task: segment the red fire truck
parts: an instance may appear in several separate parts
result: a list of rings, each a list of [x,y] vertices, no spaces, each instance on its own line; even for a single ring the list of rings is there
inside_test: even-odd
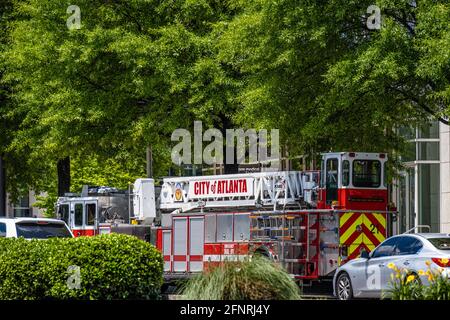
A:
[[[369,251],[391,234],[390,227],[395,210],[388,207],[388,192],[386,180],[386,153],[341,152],[324,154],[320,171],[298,171],[266,172],[225,175],[163,178],[161,189],[155,188],[152,179],[140,179],[135,183],[133,191],[129,196],[133,206],[133,213],[128,218],[132,223],[121,223],[131,231],[134,224],[144,229],[151,240],[163,254],[166,277],[185,277],[226,261],[240,261],[256,253],[265,255],[282,264],[295,279],[313,280],[332,275],[337,267],[349,260],[358,257],[363,249]],[[87,228],[83,223],[89,220],[96,233],[114,231],[119,228],[116,222],[103,218],[105,209],[99,207],[90,221],[88,204],[96,201],[92,198],[79,207],[78,227]],[[59,198],[58,213],[66,205],[69,226],[75,227],[76,211],[74,204],[82,202],[80,197]]]

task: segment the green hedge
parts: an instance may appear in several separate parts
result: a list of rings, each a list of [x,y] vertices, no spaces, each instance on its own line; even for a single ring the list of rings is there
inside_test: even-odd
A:
[[[163,280],[163,260],[160,252],[152,245],[132,236],[115,234],[92,237],[83,237],[71,239],[56,238],[45,240],[8,239],[0,238],[0,299],[158,299],[160,290]],[[75,279],[76,274],[69,272],[69,266],[79,266],[79,287]]]

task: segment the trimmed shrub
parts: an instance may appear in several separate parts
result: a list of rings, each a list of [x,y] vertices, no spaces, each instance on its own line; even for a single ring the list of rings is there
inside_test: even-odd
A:
[[[276,264],[263,257],[254,256],[250,259],[242,262],[225,262],[221,265],[203,273],[189,280],[180,292],[187,300],[296,300],[300,299],[299,288],[286,271]]]
[[[117,234],[111,234],[92,237],[82,237],[70,239],[54,238],[46,240],[31,240],[6,238],[0,239],[0,299],[141,299],[158,299],[163,280],[163,261],[161,253],[152,245],[132,236]],[[79,269],[80,281],[77,281],[77,266]]]

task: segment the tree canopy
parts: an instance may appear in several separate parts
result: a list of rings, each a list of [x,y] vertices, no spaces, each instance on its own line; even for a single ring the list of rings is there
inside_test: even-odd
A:
[[[394,128],[417,123],[428,117],[438,118],[445,123],[450,108],[450,4],[443,0],[352,0],[348,1],[270,0],[162,0],[77,1],[81,16],[81,28],[67,28],[67,21],[73,13],[68,8],[71,2],[55,0],[13,0],[0,2],[7,18],[0,21],[0,65],[1,153],[7,153],[9,172],[8,186],[13,191],[23,185],[43,191],[54,185],[57,161],[66,157],[73,159],[75,172],[86,171],[95,163],[108,168],[89,180],[123,183],[122,178],[143,175],[146,145],[152,146],[155,159],[155,175],[165,175],[170,165],[170,135],[175,128],[192,128],[193,120],[203,120],[208,126],[280,129],[282,140],[292,154],[309,154],[331,150],[398,151],[402,149],[402,141]],[[381,28],[373,31],[367,27],[368,7],[374,3],[381,9]]]
[[[263,126],[275,126],[281,129],[287,142],[298,152],[336,150],[392,151],[401,147],[401,142],[391,128],[420,121],[429,116],[442,118],[450,107],[449,58],[450,4],[446,1],[375,1],[382,11],[381,29],[370,31],[367,27],[367,9],[374,1],[334,1],[256,0],[250,2],[244,12],[227,25],[226,30],[220,42],[220,58],[244,74],[247,82],[239,96],[239,100],[245,107],[235,116],[238,121]]]

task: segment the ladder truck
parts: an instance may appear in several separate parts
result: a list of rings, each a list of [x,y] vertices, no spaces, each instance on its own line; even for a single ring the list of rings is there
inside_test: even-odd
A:
[[[132,225],[146,229],[147,237],[163,254],[165,276],[170,279],[187,277],[227,261],[241,261],[255,254],[262,254],[283,265],[293,278],[301,280],[317,280],[332,276],[337,267],[359,256],[363,250],[371,251],[391,234],[391,225],[397,209],[388,206],[388,187],[386,181],[386,153],[347,152],[323,153],[320,171],[291,171],[184,177],[163,178],[161,188],[155,188],[153,179],[139,179],[135,182],[132,196],[134,218],[130,218],[132,224],[123,223],[128,229]],[[68,206],[68,224],[74,229],[75,211],[74,203],[80,203],[81,199],[76,197],[65,197],[58,200],[58,213],[64,205]],[[120,227],[108,220],[97,223],[98,213],[91,220],[95,234],[113,232]],[[87,212],[79,205],[80,216],[84,214],[84,218],[78,218],[80,224],[89,220],[86,216]]]

